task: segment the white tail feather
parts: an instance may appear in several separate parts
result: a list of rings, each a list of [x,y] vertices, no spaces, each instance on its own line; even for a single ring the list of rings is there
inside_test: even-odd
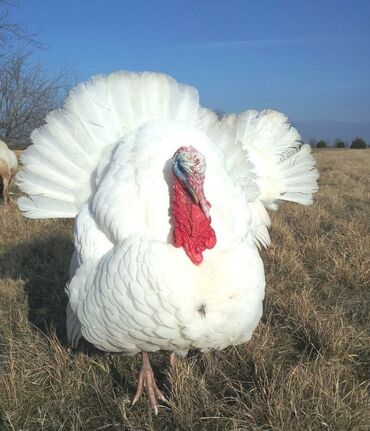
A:
[[[74,204],[49,198],[38,196],[33,196],[32,200],[27,197],[20,197],[17,202],[20,209],[26,217],[33,218],[74,218],[78,210]]]
[[[150,120],[159,119],[169,119],[187,122],[205,131],[224,152],[226,168],[233,179],[244,191],[248,202],[261,201],[266,208],[276,209],[279,202],[286,200],[307,204],[312,203],[312,193],[317,190],[317,174],[310,147],[302,144],[298,133],[289,123],[283,114],[273,111],[247,111],[239,115],[230,115],[219,121],[214,113],[199,106],[198,93],[194,88],[178,83],[167,75],[147,72],[142,73],[119,72],[104,76],[97,76],[73,89],[67,99],[63,109],[51,112],[46,119],[46,125],[34,131],[31,136],[33,143],[23,154],[22,161],[25,167],[17,176],[18,186],[31,197],[19,199],[19,206],[28,218],[74,217],[80,207],[95,192],[97,178],[103,173],[115,143],[131,130]],[[267,222],[262,216],[260,228],[257,223],[255,229],[262,244],[268,243],[265,228]]]
[[[253,111],[246,111],[238,116],[232,115],[226,117],[221,121],[236,130],[237,141],[247,154],[254,167],[257,178],[256,180],[260,190],[259,198],[267,208],[276,210],[280,201],[291,201],[307,205],[312,204],[312,195],[318,188],[317,184],[318,172],[315,167],[315,162],[309,145],[302,144],[301,138],[295,128],[290,125],[285,115],[275,111],[266,110],[261,112]]]
[[[191,87],[178,83],[167,75],[147,72],[141,73],[119,72],[104,76],[97,76],[73,89],[69,95],[62,110],[52,111],[46,118],[46,125],[34,131],[31,136],[33,145],[25,151],[22,160],[25,167],[17,176],[17,182],[21,190],[30,195],[30,198],[21,198],[18,205],[28,218],[74,217],[80,207],[94,191],[96,182],[96,169],[102,158],[109,160],[106,153],[120,139],[131,130],[150,120],[159,119],[170,119],[184,121],[199,126],[208,119],[206,114],[199,116],[199,100],[197,91]]]

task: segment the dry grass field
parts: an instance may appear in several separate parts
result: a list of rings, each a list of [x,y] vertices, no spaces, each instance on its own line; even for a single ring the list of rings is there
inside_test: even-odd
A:
[[[66,341],[64,312],[66,301],[64,293],[69,259],[72,252],[71,221],[37,221],[24,219],[17,210],[14,199],[8,212],[0,212],[0,430],[170,430],[268,430],[294,431],[324,430],[357,431],[370,429],[370,340],[369,317],[370,312],[369,211],[370,150],[334,150],[316,152],[320,174],[320,189],[311,208],[286,203],[279,212],[272,214],[272,247],[263,253],[267,277],[267,288],[263,319],[249,344],[206,355],[194,353],[179,361],[172,372],[167,366],[168,353],[152,355],[159,384],[168,398],[168,404],[161,404],[157,418],[151,411],[144,396],[135,407],[131,406],[140,364],[139,356],[129,358],[100,352],[86,343],[77,350],[70,349]]]

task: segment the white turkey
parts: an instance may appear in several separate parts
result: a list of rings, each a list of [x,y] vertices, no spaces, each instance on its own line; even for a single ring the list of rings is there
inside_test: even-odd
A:
[[[3,195],[3,204],[5,209],[8,205],[9,197],[9,186],[13,177],[16,173],[18,165],[17,157],[13,151],[8,148],[4,141],[0,140],[0,175],[2,179]]]
[[[81,336],[103,351],[131,354],[142,352],[143,364],[134,403],[145,388],[156,414],[158,399],[165,399],[156,384],[147,353],[164,349],[184,356],[189,349],[221,349],[249,341],[261,317],[265,283],[264,270],[258,247],[269,245],[269,217],[265,208],[276,209],[280,201],[292,201],[307,205],[312,202],[312,193],[317,190],[317,174],[309,145],[302,145],[300,136],[283,114],[273,111],[248,111],[219,120],[213,112],[200,106],[197,91],[163,74],[118,72],[105,76],[97,76],[73,89],[61,110],[51,112],[46,119],[46,125],[34,131],[32,137],[33,145],[24,152],[22,159],[24,167],[18,178],[19,187],[31,197],[20,197],[17,204],[27,218],[76,218],[74,232],[75,251],[71,264],[71,279],[66,289],[69,300],[67,311],[67,334],[73,346]]]

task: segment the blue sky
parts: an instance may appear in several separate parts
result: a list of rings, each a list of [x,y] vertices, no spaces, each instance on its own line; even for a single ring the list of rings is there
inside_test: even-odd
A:
[[[238,112],[247,109],[273,108],[284,112],[295,121],[329,121],[370,122],[370,0],[316,0],[174,0],[170,1],[152,0],[131,1],[115,0],[19,0],[18,6],[11,9],[11,19],[23,23],[31,32],[38,32],[38,39],[48,47],[33,54],[51,71],[68,65],[82,81],[93,75],[121,69],[162,71],[170,74],[178,80],[198,87],[203,105],[227,112]]]

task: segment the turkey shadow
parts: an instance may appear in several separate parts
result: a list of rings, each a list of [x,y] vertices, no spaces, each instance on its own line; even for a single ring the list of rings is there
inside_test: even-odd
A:
[[[61,345],[66,348],[71,347],[67,338],[66,325],[66,309],[68,298],[65,292],[66,285],[69,280],[69,267],[74,248],[72,238],[59,234],[32,239],[28,242],[23,242],[7,249],[5,253],[0,253],[0,278],[22,279],[24,283],[24,289],[26,296],[28,308],[28,319],[31,325],[47,335],[55,334]],[[72,351],[82,352],[90,356],[99,356],[107,354],[96,348],[82,337],[77,346]]]
[[[28,304],[28,318],[31,324],[46,334],[54,332],[63,346],[67,344],[65,311],[68,298],[65,293],[65,287],[69,277],[69,262],[74,248],[71,238],[60,235],[45,236],[13,246],[0,255],[0,278],[23,279],[24,287]]]

